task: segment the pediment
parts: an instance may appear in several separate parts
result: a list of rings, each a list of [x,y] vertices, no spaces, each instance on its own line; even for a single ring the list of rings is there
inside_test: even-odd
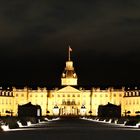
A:
[[[57,93],[81,93],[81,91],[71,86],[67,86],[57,91]]]

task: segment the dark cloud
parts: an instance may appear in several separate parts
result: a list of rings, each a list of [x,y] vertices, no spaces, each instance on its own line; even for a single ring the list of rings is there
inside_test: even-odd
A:
[[[77,66],[81,65],[80,69],[84,70],[79,73],[81,77],[89,68],[91,73],[94,72],[99,74],[93,74],[93,78],[86,76],[82,76],[87,80],[89,78],[91,81],[95,78],[98,82],[104,78],[106,79],[110,79],[105,76],[106,75],[115,81],[118,78],[114,78],[115,72],[119,72],[116,77],[120,74],[120,79],[124,79],[122,77],[128,81],[138,74],[138,67],[136,70],[136,75],[132,74],[134,71],[132,68],[126,72],[124,71],[130,67],[137,67],[140,63],[140,2],[137,0],[119,0],[115,1],[107,0],[108,1],[100,0],[78,0],[74,1],[56,0],[43,0],[39,1],[35,0],[26,0],[22,1],[16,0],[12,1],[6,0],[0,2],[0,61],[4,68],[0,71],[3,73],[3,77],[11,77],[13,82],[15,77],[20,80],[20,75],[24,75],[22,79],[36,79],[32,77],[37,76],[38,82],[45,74],[47,76],[43,79],[55,78],[57,74],[53,77],[49,76],[47,74],[51,72],[52,75],[51,67],[57,69],[55,73],[60,73],[61,67],[65,67],[61,63],[65,62],[67,47],[70,43],[74,51],[73,54],[73,58],[76,62]],[[43,66],[44,68],[41,76],[39,76],[42,71],[38,68]],[[104,72],[107,74],[102,73],[102,67],[105,67]],[[10,69],[10,73],[6,76],[9,69]],[[98,77],[94,75],[102,75]],[[91,64],[91,68],[90,66],[86,64]],[[112,67],[114,72],[111,71]],[[58,63],[55,63],[57,59]]]

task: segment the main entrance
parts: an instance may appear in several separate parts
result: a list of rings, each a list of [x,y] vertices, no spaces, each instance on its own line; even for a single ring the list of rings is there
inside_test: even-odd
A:
[[[62,106],[60,109],[60,115],[63,116],[70,116],[70,115],[74,116],[79,115],[79,111],[77,107],[73,106]]]

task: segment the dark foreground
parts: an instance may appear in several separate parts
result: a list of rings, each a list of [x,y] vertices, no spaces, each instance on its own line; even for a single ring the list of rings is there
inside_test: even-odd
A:
[[[11,140],[9,139],[16,140],[23,140],[21,139],[28,140],[140,140],[140,129],[136,128],[126,128],[119,126],[114,125],[112,124],[108,124],[96,122],[89,121],[76,118],[62,118],[64,119],[55,120],[44,123],[43,123],[26,128],[21,128],[16,130],[5,132],[0,132],[0,139],[6,139]]]

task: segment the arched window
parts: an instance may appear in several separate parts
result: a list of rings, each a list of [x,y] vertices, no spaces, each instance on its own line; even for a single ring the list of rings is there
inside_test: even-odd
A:
[[[70,105],[70,100],[68,100],[67,103],[67,105]]]

